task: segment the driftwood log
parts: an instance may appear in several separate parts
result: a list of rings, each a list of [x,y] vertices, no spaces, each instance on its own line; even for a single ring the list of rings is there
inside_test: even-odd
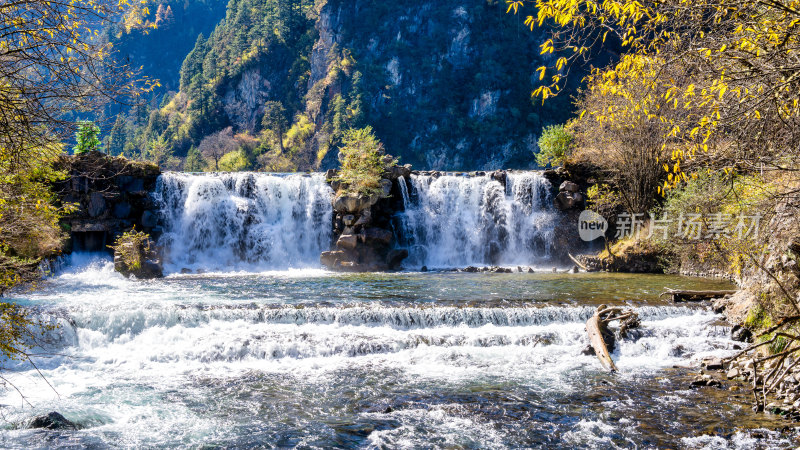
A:
[[[668,290],[659,296],[671,295],[673,303],[690,302],[696,302],[723,297],[727,295],[732,295],[736,293],[736,290],[682,290],[666,289]]]
[[[604,368],[610,372],[616,372],[617,368],[609,354],[615,349],[616,337],[613,331],[609,328],[609,324],[614,321],[620,321],[620,326],[618,332],[620,338],[624,337],[629,329],[637,327],[639,324],[638,314],[631,309],[625,310],[619,307],[609,307],[605,305],[600,305],[593,316],[586,322],[586,328],[592,348]]]
[[[571,254],[569,253],[567,253],[568,257],[579,267],[585,271],[589,272],[590,270],[576,258]]]

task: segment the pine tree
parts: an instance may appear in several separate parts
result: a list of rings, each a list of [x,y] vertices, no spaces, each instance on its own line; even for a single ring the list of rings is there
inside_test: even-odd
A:
[[[78,121],[78,130],[75,135],[76,139],[76,145],[73,149],[75,155],[79,155],[91,151],[100,151],[102,146],[99,138],[100,128],[91,121]]]

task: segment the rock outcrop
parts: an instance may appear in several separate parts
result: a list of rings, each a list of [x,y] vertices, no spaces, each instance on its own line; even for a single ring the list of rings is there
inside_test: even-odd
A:
[[[75,430],[78,428],[75,423],[67,419],[60,413],[54,411],[47,414],[33,418],[28,425],[28,428],[35,429],[62,430]]]
[[[331,270],[360,272],[394,270],[399,269],[403,260],[408,256],[408,250],[397,247],[397,239],[392,229],[391,218],[398,211],[402,211],[403,206],[398,183],[406,182],[411,173],[411,165],[399,166],[393,164],[391,156],[384,157],[387,165],[381,179],[381,191],[370,195],[347,192],[335,179],[337,173],[334,169],[327,172],[327,177],[336,194],[332,200],[334,211],[334,249],[321,254],[320,260],[323,265]]]
[[[144,233],[131,232],[123,235],[114,247],[114,269],[127,277],[133,276],[139,279],[150,279],[163,277],[163,271],[161,253],[156,245],[148,235]]]
[[[161,171],[155,164],[129,160],[122,157],[111,157],[99,152],[89,152],[78,156],[63,156],[55,166],[68,174],[68,178],[55,184],[54,189],[62,203],[72,203],[78,206],[77,210],[62,219],[62,226],[70,231],[70,238],[66,251],[105,251],[122,233],[135,227],[156,237],[160,231],[157,226],[158,208],[151,196]]]

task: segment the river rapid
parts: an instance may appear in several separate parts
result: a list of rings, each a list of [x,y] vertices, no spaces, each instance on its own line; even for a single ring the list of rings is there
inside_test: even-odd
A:
[[[32,291],[16,290],[10,300],[37,309],[60,327],[46,336],[34,359],[44,379],[28,364],[6,362],[4,376],[26,396],[25,402],[9,383],[0,401],[5,424],[0,433],[0,446],[8,448],[65,447],[131,447],[472,448],[542,447],[557,448],[775,448],[798,444],[790,435],[767,431],[785,426],[779,418],[751,412],[745,390],[734,392],[713,388],[689,389],[690,367],[705,356],[728,356],[736,346],[720,316],[700,305],[674,306],[657,298],[665,288],[725,288],[727,283],[675,276],[553,273],[474,274],[445,272],[376,274],[334,274],[315,269],[176,275],[153,281],[128,280],[117,274],[107,256],[73,255],[69,265]],[[613,356],[621,373],[604,373],[595,357],[582,353],[588,342],[583,325],[599,303],[635,306],[643,322],[637,337],[621,342]],[[76,431],[43,431],[24,428],[30,417],[56,410],[82,427]]]

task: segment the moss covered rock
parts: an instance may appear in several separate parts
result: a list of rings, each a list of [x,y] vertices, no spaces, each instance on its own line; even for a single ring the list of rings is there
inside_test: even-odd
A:
[[[156,246],[150,237],[146,233],[138,232],[134,230],[123,234],[112,248],[114,249],[114,266],[116,271],[121,273],[126,277],[134,276],[138,279],[150,279],[163,277],[163,269],[159,252]]]

